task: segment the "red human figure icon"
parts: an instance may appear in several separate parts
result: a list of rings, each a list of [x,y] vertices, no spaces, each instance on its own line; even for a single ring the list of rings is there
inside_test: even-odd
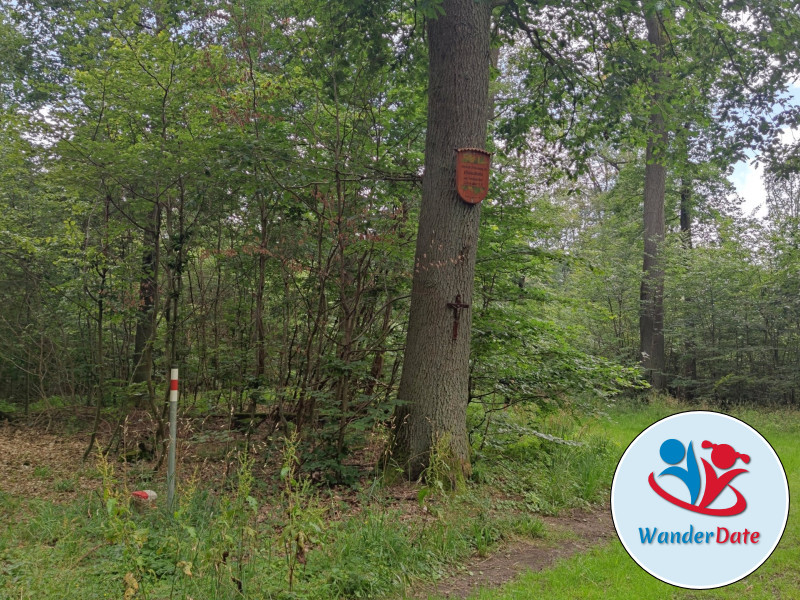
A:
[[[711,504],[736,476],[749,471],[745,469],[736,469],[726,472],[719,476],[714,469],[705,459],[701,459],[704,467],[706,478],[705,492],[699,506],[704,508]],[[720,469],[728,469],[734,465],[736,460],[740,459],[747,464],[751,461],[747,454],[738,453],[729,444],[714,444],[706,439],[701,446],[705,449],[712,448],[711,459],[714,465]],[[746,503],[740,492],[731,486],[737,497],[736,507],[743,505],[737,513],[743,511]]]

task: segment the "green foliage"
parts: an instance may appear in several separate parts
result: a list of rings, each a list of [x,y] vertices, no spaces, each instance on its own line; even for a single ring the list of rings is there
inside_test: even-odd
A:
[[[133,408],[149,410],[156,428],[166,369],[179,362],[186,412],[252,415],[243,445],[249,445],[258,425],[298,435],[298,468],[315,482],[355,486],[391,421],[402,360],[425,139],[427,52],[423,22],[442,16],[442,2],[250,0],[233,5],[201,1],[5,2],[0,24],[0,233],[0,411],[14,413],[97,404],[101,416],[116,420]],[[663,4],[673,52],[661,65],[640,30],[641,7],[630,3],[586,5],[554,20],[550,3],[506,3],[495,8],[495,47],[502,47],[492,87],[496,113],[488,145],[495,150],[490,195],[483,204],[474,298],[469,313],[473,327],[469,401],[487,416],[511,406],[602,410],[618,395],[642,388],[638,336],[643,148],[655,92],[664,100],[658,108],[669,125],[667,211],[672,235],[684,185],[691,189],[695,245],[688,253],[676,234],[665,246],[668,374],[676,392],[726,401],[794,402],[798,383],[796,148],[776,155],[770,171],[770,223],[764,226],[740,220],[727,199],[726,168],[750,144],[768,144],[778,125],[792,124],[790,111],[763,121],[799,60],[787,44],[794,36],[798,16],[778,0],[752,6]],[[654,90],[653,69],[669,68]],[[456,487],[440,472],[442,489]],[[764,27],[744,27],[750,17]]]
[[[557,204],[542,198],[537,201],[533,212],[517,186],[524,182],[498,182],[497,203],[485,207],[476,272],[476,297],[473,322],[472,398],[494,408],[524,403],[554,407],[575,403],[590,405],[609,399],[623,390],[643,387],[637,370],[604,356],[606,348],[598,348],[586,343],[587,328],[608,315],[598,305],[571,298],[563,283],[576,272],[592,269],[585,259],[576,259],[565,251],[551,250],[563,230],[568,227],[569,203]]]
[[[286,440],[280,476],[284,483],[284,491],[285,511],[284,522],[279,541],[282,546],[288,572],[288,588],[290,593],[294,590],[295,573],[299,567],[306,564],[307,554],[311,548],[321,543],[324,525],[323,518],[325,510],[313,497],[310,482],[307,478],[300,478],[298,474],[297,438],[293,437]]]
[[[166,370],[179,362],[185,412],[240,419],[246,431],[201,431],[193,441],[232,447],[252,448],[266,427],[283,440],[280,493],[264,502],[246,450],[227,490],[183,489],[174,514],[130,504],[128,478],[159,484],[156,476],[132,466],[120,482],[110,457],[98,456],[102,496],[70,508],[0,495],[0,517],[12,526],[0,535],[0,594],[76,598],[90,579],[96,596],[335,598],[379,597],[403,591],[412,580],[438,578],[449,564],[474,552],[484,554],[511,535],[541,535],[533,510],[550,512],[602,499],[617,447],[583,430],[575,414],[606,412],[623,393],[643,388],[637,332],[641,262],[642,149],[654,110],[667,121],[668,144],[657,152],[668,161],[665,323],[670,383],[679,393],[720,403],[794,403],[800,382],[797,147],[776,153],[768,174],[770,219],[763,225],[740,217],[727,199],[726,168],[749,146],[773,144],[777,126],[793,124],[790,112],[767,118],[798,65],[796,6],[780,0],[751,3],[591,3],[566,9],[551,2],[506,2],[494,8],[494,44],[502,49],[493,84],[493,167],[490,196],[483,203],[473,306],[469,413],[474,460],[473,482],[460,481],[446,435],[439,439],[417,496],[422,523],[377,503],[341,520],[315,483],[355,487],[387,435],[402,361],[425,138],[427,54],[424,24],[443,15],[442,0],[175,1],[0,1],[0,411],[14,415],[95,405],[111,423],[135,407],[149,411],[157,428]],[[642,10],[659,10],[670,35],[670,54],[661,61],[641,33]],[[676,232],[683,189],[690,190],[694,237]],[[512,498],[498,507],[481,494],[488,484]],[[75,491],[76,480],[48,482],[56,491]],[[33,477],[52,479],[47,467],[36,467]]]
[[[442,7],[443,0],[419,0],[416,4],[416,11],[422,16],[427,19],[435,19],[445,14],[443,6]]]
[[[534,512],[554,513],[565,507],[584,505],[599,501],[607,491],[617,456],[617,449],[603,438],[587,434],[587,426],[580,426],[580,421],[562,411],[542,418],[531,408],[517,408],[499,412],[481,415],[479,410],[473,411],[472,420],[483,419],[479,431],[473,433],[473,445],[477,446],[473,478],[483,484],[488,484],[515,498],[514,503]]]
[[[593,161],[611,146],[615,150],[642,148],[647,144],[651,113],[661,116],[669,133],[667,145],[657,150],[680,174],[691,168],[686,157],[703,156],[700,161],[727,165],[742,159],[748,145],[769,146],[777,131],[770,118],[773,103],[785,96],[786,71],[797,68],[800,56],[790,48],[799,23],[791,4],[780,0],[754,4],[713,2],[696,5],[682,2],[610,3],[587,4],[552,19],[550,2],[509,4],[498,14],[500,37],[511,46],[505,78],[512,92],[502,95],[498,133],[513,149],[543,147],[560,172],[580,173],[589,170]],[[661,54],[639,30],[645,13],[656,13],[672,51]],[[764,35],[745,24],[751,20],[775,35]],[[519,43],[520,31],[524,32],[525,43]]]
[[[9,310],[0,345],[3,397],[27,408],[38,399],[56,396],[126,411],[133,407],[156,411],[157,386],[173,363],[181,363],[182,391],[217,397],[203,405],[208,411],[243,412],[249,403],[261,413],[280,414],[285,434],[292,419],[308,443],[303,450],[303,468],[330,482],[354,483],[358,471],[345,460],[392,411],[413,244],[414,197],[419,187],[425,111],[425,48],[412,12],[394,2],[314,2],[298,5],[278,0],[256,0],[232,6],[203,2],[85,2],[17,2],[0,29],[0,52],[39,43],[54,60],[58,82],[47,115],[18,114],[2,120],[0,163],[0,228],[4,234],[0,296]],[[13,75],[3,67],[0,83],[4,93]]]
[[[421,506],[424,506],[426,497],[440,497],[463,488],[463,471],[452,449],[452,434],[446,433],[438,438],[432,447],[427,466],[420,475],[420,480],[426,484],[418,492],[418,500]]]
[[[498,589],[482,590],[470,596],[470,600],[521,600],[540,597],[568,600],[576,598],[601,599],[611,597],[657,600],[668,598],[691,600],[700,596],[697,591],[680,589],[662,582],[646,573],[634,563],[617,539],[613,538],[589,551],[578,553],[549,569],[528,574]],[[733,600],[744,597],[767,600],[779,597],[791,598],[800,595],[800,584],[793,571],[800,546],[800,523],[795,517],[797,508],[791,508],[792,513],[780,543],[768,560],[754,573],[742,580],[726,587],[702,591],[702,597]],[[800,417],[796,410],[748,409],[730,412],[759,430],[771,443],[782,460],[791,489],[800,484],[800,453],[795,439]],[[619,454],[646,427],[663,417],[687,407],[655,400],[651,404],[627,403],[612,411],[608,420],[598,422],[593,432],[614,440]]]
[[[668,330],[675,352],[672,369],[675,374],[675,385],[689,389],[694,394],[727,405],[745,402],[768,403],[790,403],[798,383],[794,367],[797,359],[796,304],[796,284],[790,270],[780,263],[783,253],[771,244],[759,242],[770,237],[769,229],[758,223],[727,220],[719,225],[719,239],[715,243],[696,247],[687,255],[678,247],[670,249],[672,267],[669,272],[671,283],[667,299],[671,317]],[[686,371],[686,358],[694,360],[694,370]]]

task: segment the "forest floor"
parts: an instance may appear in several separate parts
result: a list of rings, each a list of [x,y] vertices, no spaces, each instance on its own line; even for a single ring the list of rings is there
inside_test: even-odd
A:
[[[239,495],[242,465],[229,457],[231,443],[200,429],[183,441],[183,473],[201,483],[192,497],[184,487],[186,513],[172,517],[162,510],[130,512],[121,504],[130,489],[164,489],[163,471],[153,475],[154,462],[112,462],[116,490],[103,480],[99,456],[82,462],[89,436],[57,428],[57,419],[40,419],[33,427],[0,423],[0,520],[10,525],[0,529],[0,598],[115,598],[139,584],[149,598],[252,597],[285,597],[287,560],[308,560],[296,574],[294,598],[462,598],[499,600],[540,597],[569,600],[575,598],[692,598],[696,596],[659,582],[636,567],[617,540],[608,507],[608,487],[616,460],[633,437],[653,422],[682,408],[666,404],[617,408],[601,419],[584,420],[579,428],[586,447],[559,446],[558,453],[535,437],[512,438],[501,456],[476,459],[476,477],[462,496],[420,498],[421,484],[351,488],[295,488],[289,492],[273,472],[281,457],[270,454],[270,464],[254,465],[252,494]],[[703,595],[716,598],[800,598],[800,520],[790,518],[787,531],[770,561],[744,581]],[[791,486],[800,486],[800,412],[750,409],[736,414],[767,436],[782,457]],[[287,518],[299,532],[308,532],[316,540],[301,550],[292,546]],[[120,450],[138,445],[132,426]],[[595,504],[574,495],[580,481]],[[586,474],[582,479],[558,479],[569,472]],[[545,507],[541,512],[527,507],[534,501]],[[605,447],[607,457],[593,463]],[[554,434],[560,420],[549,424]]]
[[[88,491],[99,487],[99,481],[87,471],[81,469],[83,455],[88,443],[88,436],[66,435],[47,433],[39,428],[14,426],[0,422],[0,490],[20,498],[35,498],[60,503],[68,503],[76,500]]]
[[[590,509],[569,509],[556,516],[542,516],[548,536],[532,540],[518,541],[500,547],[487,557],[475,557],[459,567],[457,572],[434,584],[422,586],[414,592],[414,598],[425,598],[432,596],[447,598],[468,598],[476,589],[497,587],[510,581],[527,571],[540,571],[551,566],[559,560],[587,550],[596,545],[605,543],[615,535],[609,507],[603,505]],[[87,436],[55,434],[32,428],[23,428],[2,424],[0,428],[0,489],[5,493],[24,498],[35,498],[61,504],[73,502],[88,492],[99,490],[100,482],[88,472],[79,468],[88,443]],[[416,492],[398,489],[395,498],[409,502],[412,509],[417,505]]]
[[[554,515],[535,515],[544,525],[544,535],[535,538],[513,535],[500,537],[485,551],[452,565],[436,583],[418,583],[405,591],[415,598],[438,597],[465,598],[480,588],[494,588],[517,578],[521,573],[546,569],[560,560],[606,542],[615,535],[608,507],[606,503],[592,507],[565,509]],[[99,500],[103,493],[95,456],[82,460],[90,437],[85,434],[68,433],[57,418],[39,418],[32,427],[0,421],[0,493],[27,501],[42,501],[65,507],[79,503],[89,495]],[[201,470],[200,478],[209,489],[223,489],[220,472],[229,471],[221,451],[217,452],[208,444],[188,444],[184,442],[185,472]],[[435,520],[418,500],[419,484],[400,484],[386,490],[389,509],[398,511],[404,521],[425,523]],[[137,477],[155,465],[151,462],[126,463],[114,461],[126,488],[132,483],[137,490]],[[354,495],[338,489],[335,495],[343,508],[340,517],[353,516],[364,510]],[[106,444],[112,428],[108,425],[99,443]],[[268,501],[260,506],[260,512],[271,510]],[[135,426],[129,428],[128,434],[132,439]],[[161,476],[152,483],[158,489]],[[135,447],[136,443],[129,440],[127,445]]]

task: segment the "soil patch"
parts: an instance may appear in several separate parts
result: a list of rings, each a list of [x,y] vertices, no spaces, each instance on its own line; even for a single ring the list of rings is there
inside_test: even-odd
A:
[[[475,560],[463,567],[460,573],[449,577],[432,586],[420,590],[414,598],[426,598],[437,595],[446,598],[467,598],[479,588],[496,587],[506,583],[526,571],[539,571],[552,566],[559,560],[587,550],[593,546],[606,543],[616,535],[608,505],[594,510],[572,510],[555,517],[541,517],[546,526],[546,537],[538,540],[518,542],[503,548],[488,558]]]
[[[32,428],[15,427],[0,423],[0,491],[24,498],[39,498],[59,502],[72,502],[79,496],[85,495],[86,491],[97,488],[99,484],[96,475],[90,472],[94,461],[83,463],[82,458],[88,444],[88,436],[70,436],[49,434]]]

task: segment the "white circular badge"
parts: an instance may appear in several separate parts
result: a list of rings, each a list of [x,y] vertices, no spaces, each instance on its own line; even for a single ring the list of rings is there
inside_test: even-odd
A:
[[[708,589],[728,585],[752,573],[771,555],[783,533],[789,513],[789,489],[783,465],[769,443],[752,427],[731,416],[708,411],[690,411],[664,418],[647,428],[628,446],[617,467],[612,484],[611,501],[613,521],[619,537],[628,554],[648,573],[669,584],[689,589]]]

